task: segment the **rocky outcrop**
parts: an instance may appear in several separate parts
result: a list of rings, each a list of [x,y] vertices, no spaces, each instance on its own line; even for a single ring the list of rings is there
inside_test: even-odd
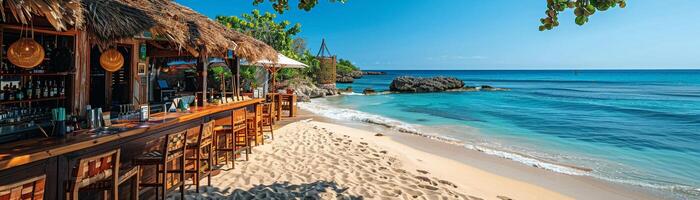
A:
[[[308,102],[312,98],[317,98],[340,94],[339,91],[333,86],[319,87],[308,80],[295,80],[284,83],[286,84],[286,89],[290,89],[294,91],[294,93],[297,97],[298,101]]]
[[[352,71],[348,73],[340,73],[336,74],[336,83],[353,83],[354,81],[354,79],[358,79],[362,77],[363,73],[362,71],[358,70],[354,71]]]
[[[349,76],[355,79],[359,79],[362,78],[363,74],[363,72],[359,70],[355,70],[357,71],[353,71],[348,74],[348,76]]]
[[[425,78],[405,76],[395,78],[390,85],[390,91],[401,92],[438,92],[450,90],[455,89],[459,89],[464,87],[464,82],[456,78],[450,77],[439,77]]]
[[[354,78],[350,76],[345,76],[338,74],[336,77],[336,83],[352,83],[354,82]]]
[[[374,89],[370,88],[366,88],[363,90],[363,94],[366,95],[372,94],[376,94],[376,91]]]
[[[365,75],[385,75],[386,73],[387,72],[375,71],[363,71],[362,74]]]

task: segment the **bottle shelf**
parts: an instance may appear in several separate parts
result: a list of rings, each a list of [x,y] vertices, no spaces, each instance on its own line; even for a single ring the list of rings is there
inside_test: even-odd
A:
[[[73,73],[65,72],[59,72],[57,73],[0,73],[0,76],[65,76],[70,75]]]
[[[35,99],[14,100],[0,101],[0,105],[9,104],[23,103],[34,102],[48,101],[55,100],[62,100],[66,98],[65,96],[59,96],[57,97],[51,97]]]

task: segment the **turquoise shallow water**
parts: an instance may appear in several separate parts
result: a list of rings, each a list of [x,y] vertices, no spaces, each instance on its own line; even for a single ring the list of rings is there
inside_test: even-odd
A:
[[[669,198],[684,199],[700,199],[700,117],[700,70],[628,70],[624,71],[387,71],[388,75],[366,76],[352,84],[338,84],[339,88],[351,86],[357,91],[369,87],[379,90],[388,90],[388,86],[394,77],[403,75],[420,76],[452,76],[462,79],[468,85],[488,85],[513,89],[505,92],[455,92],[412,94],[350,95],[315,100],[310,106],[323,107],[318,112],[343,119],[385,124],[400,129],[409,129],[424,134],[441,136],[458,142],[468,148],[475,148],[496,155],[559,172],[576,175],[588,175],[611,181],[639,186],[669,194]],[[568,168],[567,164],[590,169],[590,172]]]

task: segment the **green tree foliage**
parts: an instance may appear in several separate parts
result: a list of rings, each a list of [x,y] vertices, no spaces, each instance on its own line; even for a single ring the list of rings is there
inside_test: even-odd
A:
[[[232,76],[232,72],[231,74],[230,68],[222,66],[213,66],[208,68],[208,80],[212,81],[212,87],[217,87],[225,80],[229,80]]]
[[[289,0],[267,0],[268,2],[272,3],[272,6],[274,10],[281,14],[290,9],[289,4]],[[299,2],[297,6],[297,8],[302,10],[309,11],[318,4],[318,0],[299,0]],[[253,5],[258,5],[265,2],[266,0],[253,0]],[[348,0],[329,0],[327,1],[334,2],[344,3]]]
[[[540,31],[550,30],[559,25],[558,17],[559,13],[563,12],[569,9],[573,9],[576,16],[575,23],[579,25],[583,25],[589,21],[589,17],[599,11],[604,11],[618,6],[622,8],[626,7],[626,0],[547,0],[547,10],[545,11],[546,17],[539,20],[543,24],[538,27]]]
[[[305,39],[304,39],[300,37],[296,37],[298,38],[294,38],[292,43],[292,47],[291,47],[295,54],[296,53],[298,55],[302,55],[307,49],[307,45]]]
[[[279,52],[290,58],[297,60],[310,66],[303,69],[281,69],[276,75],[279,80],[285,80],[297,77],[302,77],[314,79],[319,69],[319,62],[312,53],[307,49],[305,40],[296,36],[301,30],[301,25],[297,22],[293,27],[289,21],[276,22],[276,15],[272,13],[266,12],[264,14],[257,10],[253,10],[250,14],[244,14],[240,17],[236,16],[217,16],[216,20],[229,28],[248,35],[260,40],[268,44],[274,48]],[[254,72],[247,68],[243,70],[242,77],[247,80],[253,81],[254,77]]]
[[[294,37],[297,34],[301,31],[301,24],[297,23],[291,26],[289,21],[285,20],[281,22],[275,22],[276,14],[266,12],[262,15],[259,10],[254,10],[249,14],[244,14],[240,17],[236,16],[217,16],[216,20],[229,28],[253,37],[266,43],[278,51],[286,55],[292,51],[292,45]]]
[[[348,60],[343,59],[339,59],[338,62],[337,66],[336,64],[336,69],[338,74],[347,74],[353,71],[359,70],[359,68],[357,67]]]
[[[551,30],[559,25],[558,14],[568,9],[573,9],[576,16],[575,23],[579,25],[583,25],[589,21],[589,17],[597,11],[605,11],[609,9],[618,6],[623,9],[626,5],[626,0],[546,0],[547,4],[547,9],[545,12],[546,17],[539,20],[543,23],[539,27],[539,31]],[[290,9],[289,0],[266,0],[272,4],[272,6],[275,11],[281,14]],[[318,0],[299,0],[297,7],[302,10],[309,11],[318,4]],[[253,0],[253,5],[258,5],[267,1],[265,0]],[[337,2],[344,3],[348,0],[327,0],[330,2]]]

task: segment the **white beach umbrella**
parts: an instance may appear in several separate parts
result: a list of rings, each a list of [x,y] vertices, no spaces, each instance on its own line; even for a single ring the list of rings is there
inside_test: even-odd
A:
[[[305,68],[309,66],[305,64],[278,53],[278,61],[276,62],[271,61],[266,59],[253,62],[252,63],[245,60],[244,59],[242,65],[248,65],[261,66],[267,68]]]
[[[275,89],[276,81],[273,75],[282,68],[305,68],[309,66],[305,64],[278,53],[278,60],[275,62],[266,59],[257,61],[250,63],[244,60],[241,65],[247,65],[260,66],[266,69],[270,74],[272,82],[271,86]]]

